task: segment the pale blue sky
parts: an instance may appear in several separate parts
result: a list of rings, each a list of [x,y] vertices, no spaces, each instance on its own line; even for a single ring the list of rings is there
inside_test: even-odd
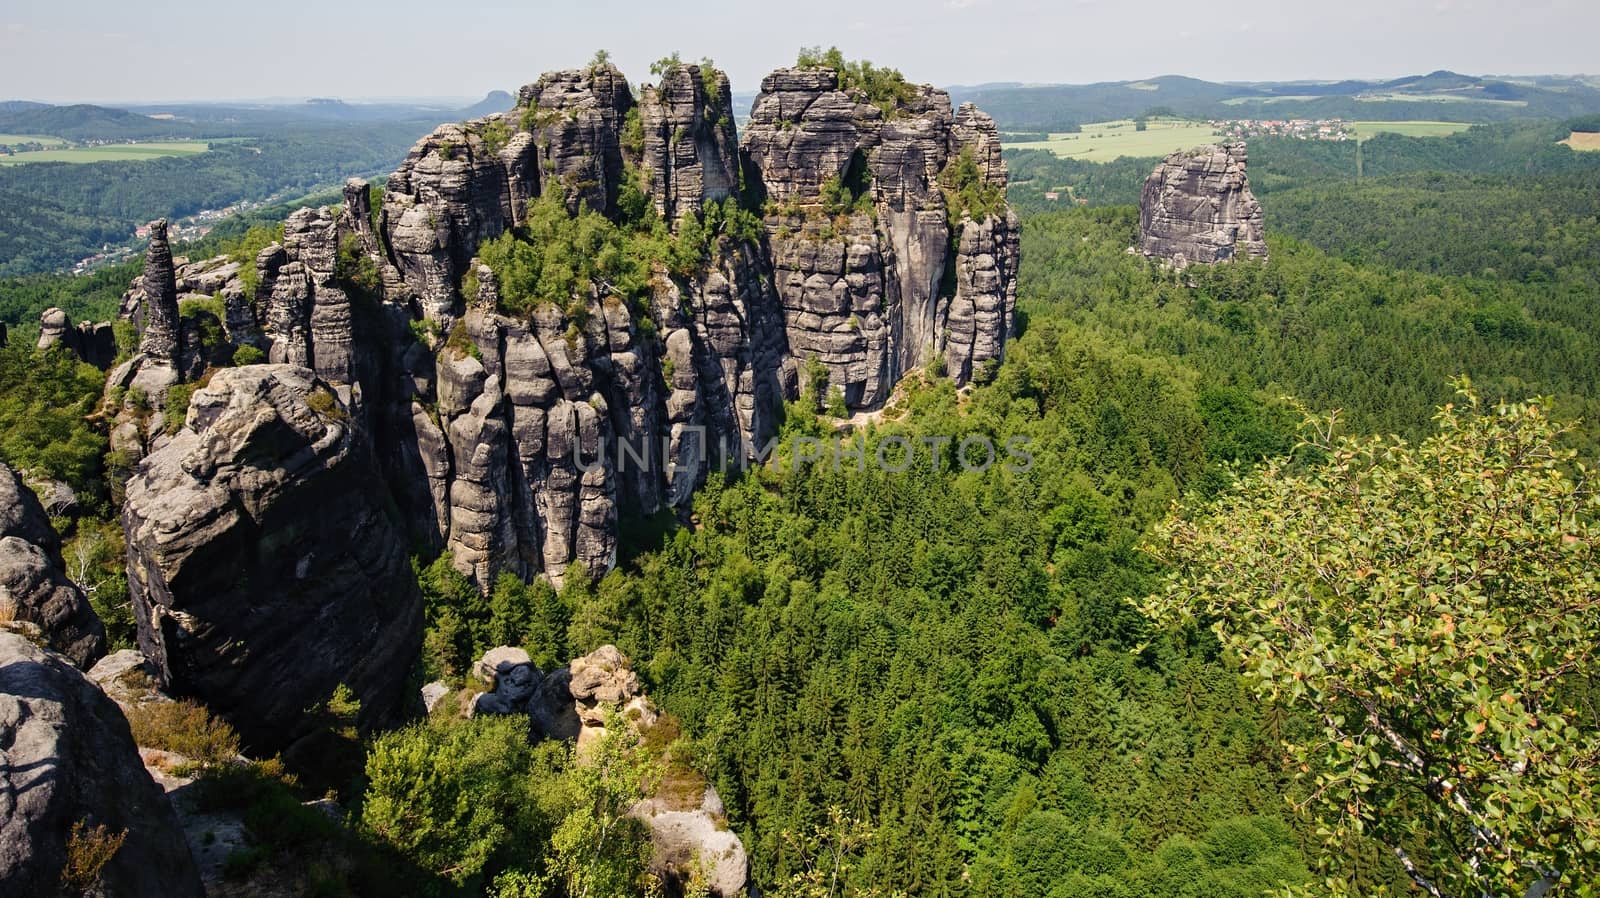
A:
[[[675,49],[689,59],[711,54],[732,76],[736,91],[754,91],[766,70],[791,62],[799,46],[838,44],[847,54],[900,68],[912,79],[947,85],[997,81],[1078,83],[1180,73],[1213,80],[1274,80],[1396,76],[1447,68],[1472,74],[1600,72],[1600,3],[1595,0],[1230,0],[916,0],[703,0],[579,0],[557,3],[459,3],[448,0],[286,0],[246,4],[165,0],[0,0],[0,99],[121,101],[321,96],[352,98],[481,95],[491,89],[513,90],[545,70],[579,65],[605,46],[632,80],[647,79],[649,62]]]

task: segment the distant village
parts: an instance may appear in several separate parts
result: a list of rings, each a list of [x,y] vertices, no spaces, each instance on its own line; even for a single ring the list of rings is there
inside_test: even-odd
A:
[[[1218,130],[1226,139],[1235,140],[1270,137],[1336,141],[1356,140],[1357,136],[1342,119],[1319,120],[1289,119],[1285,120],[1213,120],[1208,123]]]
[[[191,216],[172,220],[169,225],[169,239],[174,243],[199,239],[207,235],[223,219],[279,202],[286,198],[286,194],[276,194],[261,201],[245,201],[219,209],[203,210]],[[103,267],[124,261],[143,251],[143,244],[149,239],[150,229],[148,223],[135,228],[132,236],[133,244],[105,245],[100,252],[80,260],[72,268],[73,275],[82,275]]]

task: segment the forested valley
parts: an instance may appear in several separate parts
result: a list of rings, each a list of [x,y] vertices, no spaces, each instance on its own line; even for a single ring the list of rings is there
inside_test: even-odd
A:
[[[505,577],[483,597],[441,557],[415,558],[428,614],[422,678],[465,679],[472,661],[494,645],[520,645],[548,666],[612,642],[634,661],[650,695],[682,728],[683,760],[715,784],[751,854],[753,878],[778,896],[1245,898],[1340,877],[1355,895],[1408,894],[1408,873],[1378,841],[1352,832],[1341,850],[1324,845],[1315,819],[1298,812],[1321,787],[1283,746],[1322,739],[1321,721],[1291,701],[1263,701],[1240,674],[1242,647],[1189,620],[1177,625],[1144,613],[1176,568],[1167,541],[1172,520],[1203,519],[1271,459],[1302,473],[1338,456],[1334,434],[1427,441],[1466,378],[1486,406],[1547,396],[1550,419],[1573,423],[1552,442],[1592,462],[1600,433],[1600,155],[1543,148],[1554,128],[1507,123],[1447,138],[1380,137],[1364,143],[1359,181],[1351,144],[1252,143],[1251,172],[1266,211],[1272,260],[1175,271],[1135,254],[1138,192],[1152,160],[1091,164],[1012,154],[1012,202],[1024,211],[1018,336],[998,370],[970,389],[914,376],[876,419],[848,428],[807,401],[789,405],[781,434],[911,458],[895,473],[841,453],[714,475],[685,523],[666,517],[624,521],[620,567],[594,583],[574,577],[559,591]],[[514,872],[524,847],[586,812],[558,759],[527,748],[504,726],[479,720],[424,724],[383,738],[336,790],[368,821],[363,838],[402,859],[432,894],[531,896]],[[81,553],[95,605],[123,646],[132,634],[115,515],[115,468],[95,414],[101,375],[16,339],[0,353],[0,459],[73,485],[84,513],[57,522]],[[75,280],[39,276],[0,283],[0,320],[23,326],[51,304],[85,317],[106,316],[137,267]],[[532,772],[544,816],[451,814],[493,779]],[[972,435],[1003,447],[1024,439],[1031,464],[963,465],[960,441]],[[359,865],[327,880],[328,893],[377,894],[382,876]],[[188,253],[238,252],[242,223]],[[274,781],[246,793],[266,815],[289,787]],[[1059,210],[1041,192],[1069,184],[1088,206]],[[1592,734],[1600,722],[1586,697],[1572,723]],[[437,777],[399,775],[423,756],[437,762]],[[304,831],[266,850],[307,851]],[[408,801],[437,814],[422,826],[404,813]],[[1328,434],[1303,426],[1338,411]],[[818,887],[826,859],[839,882]]]

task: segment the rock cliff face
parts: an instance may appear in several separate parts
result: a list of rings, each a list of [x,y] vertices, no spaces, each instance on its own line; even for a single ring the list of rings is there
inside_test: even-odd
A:
[[[1262,209],[1249,189],[1246,146],[1239,142],[1171,154],[1147,179],[1141,197],[1139,251],[1148,257],[1162,259],[1181,268],[1189,264],[1213,264],[1243,257],[1265,260],[1269,254],[1264,236]]]
[[[457,567],[486,589],[500,572],[561,582],[570,565],[596,576],[614,564],[618,517],[670,509],[682,512],[709,472],[756,457],[775,432],[783,402],[801,395],[800,370],[817,365],[853,409],[878,406],[905,372],[932,360],[963,384],[1001,358],[1014,317],[1017,227],[1002,198],[1006,176],[992,120],[931,87],[912,89],[887,111],[840,87],[831,70],[781,70],[768,78],[741,148],[725,75],[694,65],[674,66],[635,100],[620,72],[604,65],[546,75],[524,89],[510,112],[440,127],[417,144],[389,181],[377,209],[364,182],[348,184],[343,209],[294,213],[282,241],[259,254],[252,293],[223,259],[176,268],[170,279],[178,296],[202,283],[225,300],[228,341],[265,350],[270,362],[305,366],[342,391],[357,429],[367,434],[413,544],[449,550]],[[608,283],[587,284],[569,303],[508,315],[495,274],[475,258],[481,244],[525,223],[529,201],[546,195],[603,214],[624,225],[651,207],[673,235],[741,207],[764,209],[762,228],[707,235],[707,252],[696,266],[657,264],[648,296],[619,297]],[[147,271],[127,310],[144,328],[144,361],[112,376],[125,401],[138,372],[184,356],[153,308],[166,304],[169,263],[153,244]],[[119,415],[120,441],[150,453],[171,440],[148,413]],[[1000,201],[977,211],[950,207],[959,160]],[[200,373],[173,370],[172,382]]]
[[[420,601],[398,521],[391,518],[365,436],[349,414],[348,388],[335,389],[301,366],[265,365],[219,371],[193,398],[185,427],[142,463],[128,485],[124,511],[131,588],[142,651],[159,668],[164,689],[198,697],[231,721],[250,748],[270,752],[282,749],[298,736],[304,710],[325,701],[341,683],[362,701],[362,724],[385,721],[400,705],[402,685],[420,640]]]
[[[408,516],[421,523],[419,537],[452,550],[457,567],[485,586],[500,570],[559,581],[573,562],[598,575],[613,562],[617,515],[685,507],[708,471],[744,461],[773,435],[781,403],[800,394],[800,369],[813,358],[852,408],[875,407],[907,370],[935,359],[961,384],[1001,357],[1013,323],[1018,229],[1004,204],[973,219],[949,208],[941,178],[959,157],[971,158],[977,178],[999,192],[1006,180],[993,122],[969,106],[953,111],[945,93],[922,87],[888,113],[839,88],[832,71],[783,70],[768,78],[741,151],[731,112],[731,87],[723,74],[681,64],[641,91],[637,107],[617,70],[608,66],[549,74],[520,91],[518,108],[497,116],[440,128],[417,145],[388,184],[370,245],[381,250],[386,304],[406,310],[436,335],[422,351],[398,353],[391,363],[403,392],[387,404],[418,488]],[[529,198],[552,193],[620,220],[622,195],[635,187],[675,231],[713,204],[740,200],[743,187],[767,200],[766,240],[719,237],[694,273],[660,271],[643,306],[609,296],[602,285],[563,308],[548,307],[523,317],[502,314],[496,278],[473,259],[479,245],[520,224]],[[853,191],[850,214],[829,216],[822,189],[843,182]],[[343,218],[364,222],[363,208],[353,200]]]
[[[106,641],[104,627],[80,589],[65,574],[59,539],[37,497],[10,468],[0,463],[0,609],[5,609],[14,620],[38,628],[41,640],[85,670],[105,653]]]
[[[0,895],[59,895],[71,837],[77,825],[80,838],[103,826],[106,837],[124,833],[120,846],[100,872],[99,881],[77,884],[85,893],[117,898],[200,898],[204,892],[173,808],[142,765],[126,720],[116,704],[62,658],[37,648],[19,636],[0,632]]]
[[[886,111],[839,87],[838,76],[830,69],[783,69],[765,78],[743,141],[747,178],[759,178],[768,203],[767,228],[791,354],[823,364],[830,389],[839,390],[849,408],[876,408],[907,370],[938,358],[958,384],[970,379],[976,365],[999,360],[1014,323],[1017,222],[1008,210],[982,212],[976,222],[951,206],[945,192],[952,163],[967,153],[983,183],[1004,189],[1006,174],[993,121],[968,104],[953,112],[947,93],[923,86]]]

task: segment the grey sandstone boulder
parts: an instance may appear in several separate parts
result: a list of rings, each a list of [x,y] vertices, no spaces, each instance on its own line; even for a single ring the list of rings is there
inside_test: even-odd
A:
[[[219,371],[193,398],[185,428],[139,466],[127,489],[123,518],[128,543],[129,577],[141,649],[160,671],[161,684],[169,693],[195,696],[231,721],[249,748],[259,752],[279,751],[306,732],[306,710],[326,701],[341,683],[361,701],[361,726],[388,722],[405,702],[405,681],[420,642],[420,600],[399,521],[394,521],[364,435],[349,416],[346,400],[304,367],[259,365]]]
[[[104,627],[83,592],[66,575],[58,537],[37,497],[10,468],[0,463],[0,607],[14,620],[36,626],[44,642],[85,670],[105,653],[106,641]]]
[[[200,898],[203,894],[200,879],[171,804],[143,767],[122,711],[97,686],[62,658],[38,648],[15,634],[0,633],[0,894],[11,896],[49,896],[58,894],[75,826],[79,841],[97,836],[122,839],[120,845],[99,873],[97,883],[79,883],[108,898]]]
[[[469,717],[484,714],[502,715],[516,713],[525,713],[540,683],[541,674],[531,661],[526,651],[519,648],[502,646],[488,651],[474,666],[473,673],[490,686],[492,690],[477,694],[467,712]]]

